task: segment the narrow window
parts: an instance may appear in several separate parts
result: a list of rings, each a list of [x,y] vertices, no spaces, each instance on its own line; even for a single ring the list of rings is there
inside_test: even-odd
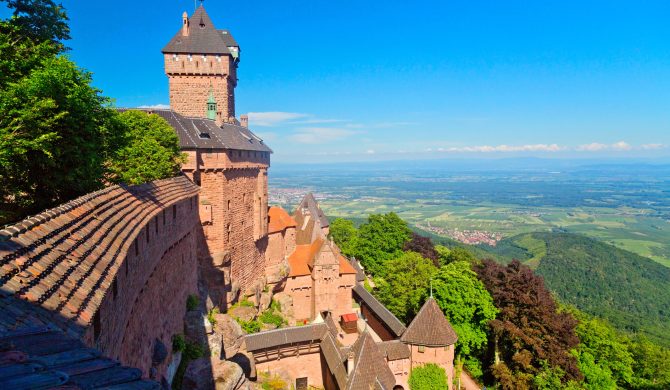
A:
[[[137,236],[134,243],[135,249],[135,255],[138,256],[139,256],[139,242],[137,238]]]
[[[125,275],[128,276],[129,271],[129,267],[128,262],[129,264],[129,260],[127,257],[125,260]]]
[[[149,243],[150,241],[150,230],[149,226],[147,226],[146,233],[146,242]]]
[[[112,283],[113,300],[114,299],[115,301],[118,295],[118,289],[117,280],[115,277]]]
[[[173,220],[175,220],[177,215],[177,205],[173,205],[172,209],[173,213]]]
[[[95,314],[93,320],[94,341],[97,342],[100,336],[101,332],[101,327],[100,310],[98,310]]]
[[[231,200],[228,200],[227,203],[227,210],[230,210],[231,208]]]
[[[163,225],[167,224],[166,223],[166,210],[164,209],[162,213],[163,219]]]
[[[155,222],[155,233],[158,234],[158,228],[159,224],[158,221],[158,217],[156,217]]]

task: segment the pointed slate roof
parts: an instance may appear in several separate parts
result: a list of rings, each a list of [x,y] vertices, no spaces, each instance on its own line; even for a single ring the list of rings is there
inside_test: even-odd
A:
[[[329,222],[327,218],[323,212],[320,208],[317,201],[312,193],[308,193],[303,199],[298,207],[302,209],[307,209],[312,216],[314,218],[319,221],[321,229],[329,226]]]
[[[369,332],[364,331],[352,346],[348,353],[354,355],[354,367],[352,371],[348,373],[347,390],[362,389],[369,389],[375,387],[375,382],[379,382],[385,389],[391,389],[395,384],[395,377],[386,363],[382,354]]]
[[[186,36],[182,34],[182,27],[162,50],[163,53],[213,54],[231,54],[228,46],[237,46],[237,44],[228,31],[217,30],[203,6],[201,5],[189,19],[189,35]]]
[[[458,338],[455,332],[436,302],[434,298],[430,297],[423,306],[401,337],[401,341],[408,344],[419,345],[423,345],[431,347],[441,347],[455,344]]]

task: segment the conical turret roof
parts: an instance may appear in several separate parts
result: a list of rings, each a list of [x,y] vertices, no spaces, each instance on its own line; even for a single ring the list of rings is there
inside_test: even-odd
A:
[[[430,297],[425,303],[401,337],[401,341],[408,344],[429,346],[430,347],[436,347],[452,345],[457,341],[458,337],[434,298]]]

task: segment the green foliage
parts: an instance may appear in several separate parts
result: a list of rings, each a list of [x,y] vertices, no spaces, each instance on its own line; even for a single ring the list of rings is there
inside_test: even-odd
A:
[[[484,285],[478,278],[476,273],[472,271],[468,262],[462,261],[455,261],[441,268],[433,278],[433,296],[458,335],[458,341],[456,347],[456,353],[464,357],[474,357],[480,354],[487,343],[487,335],[488,325],[491,320],[495,319],[498,312],[489,293]]]
[[[277,375],[271,376],[266,373],[262,373],[260,378],[261,386],[262,390],[285,390],[289,388],[287,383],[283,379]]]
[[[670,388],[670,350],[651,342],[643,336],[639,336],[629,341],[629,350],[633,357],[633,372],[632,387],[636,389],[648,389],[657,390]]]
[[[449,248],[443,245],[435,245],[435,250],[437,251],[438,255],[438,260],[440,265],[444,265],[448,263],[449,261],[447,260],[449,255],[451,251]]]
[[[271,304],[268,310],[262,313],[259,317],[259,321],[265,324],[273,324],[278,328],[282,326],[285,322],[284,318],[276,312],[280,312],[279,303],[274,300],[272,300]]]
[[[367,272],[377,276],[385,274],[385,268],[384,264],[388,261],[400,256],[406,242],[410,240],[411,236],[411,231],[405,222],[394,213],[383,214],[385,215],[376,214],[370,215],[367,222],[361,225],[359,229],[353,252],[354,256],[361,261]]]
[[[377,288],[374,293],[381,302],[396,316],[407,323],[415,316],[426,296],[426,292],[429,287],[431,278],[437,271],[431,260],[425,259],[418,254],[413,252],[401,253],[398,258],[388,261],[385,265],[386,270],[384,278],[375,278]]]
[[[329,237],[333,239],[344,255],[350,257],[354,255],[355,242],[358,232],[354,225],[354,223],[350,220],[339,218],[337,218],[331,222],[329,228]]]
[[[216,326],[217,322],[218,322],[216,316],[221,313],[218,307],[215,307],[209,311],[207,317],[208,321],[213,325],[211,326]]]
[[[111,157],[109,164],[110,182],[121,182],[133,185],[170,177],[177,175],[180,170],[180,166],[185,160],[180,151],[178,137],[167,121],[157,115],[135,110],[129,110],[118,115],[118,119],[124,132],[122,146],[115,150]]]
[[[102,187],[105,170],[103,164],[107,155],[107,145],[111,136],[108,131],[112,112],[104,106],[109,102],[90,86],[91,76],[64,57],[45,58],[41,65],[22,78],[0,89],[0,180],[3,184],[0,195],[11,204],[28,212],[34,212]]]
[[[186,370],[190,362],[204,356],[204,350],[201,345],[196,343],[186,342],[182,355],[182,359],[175,375],[172,385],[172,390],[181,390],[182,388],[183,377]]]
[[[239,318],[235,318],[235,319],[240,325],[243,330],[248,334],[256,333],[260,331],[261,329],[261,324],[260,322],[256,320],[252,320],[246,321]]]
[[[183,351],[186,347],[186,342],[184,336],[181,334],[174,334],[172,340],[172,348],[173,352],[178,352]]]
[[[446,255],[444,263],[440,264],[449,264],[455,262],[466,262],[472,264],[478,261],[471,251],[462,247],[456,247],[451,249],[447,255]]]
[[[55,45],[60,45],[60,41],[69,39],[69,27],[67,24],[68,18],[62,6],[57,4],[52,0],[2,0],[7,2],[7,6],[13,10],[13,17],[9,22],[21,29],[23,33],[38,41],[43,41],[51,43]]]
[[[186,305],[187,311],[192,311],[197,309],[199,305],[199,298],[196,294],[192,294],[187,297]]]
[[[578,235],[549,233],[533,233],[532,237],[546,241],[547,253],[541,260],[536,272],[544,278],[547,285],[561,300],[591,314],[605,319],[617,328],[633,333],[641,332],[654,341],[670,347],[670,269],[648,259],[604,243]]]
[[[247,298],[246,297],[244,298],[236,304],[237,306],[242,307],[253,307],[255,306],[253,302],[252,302]]]
[[[446,389],[448,388],[446,371],[443,368],[434,364],[425,364],[427,365],[417,367],[411,370],[409,381],[409,386],[411,390],[425,390]]]

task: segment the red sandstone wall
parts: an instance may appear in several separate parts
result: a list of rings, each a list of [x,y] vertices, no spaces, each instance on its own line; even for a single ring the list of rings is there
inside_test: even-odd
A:
[[[100,326],[98,339],[94,341],[95,325],[90,326],[83,339],[87,344],[101,349],[104,354],[119,359],[122,363],[142,369],[148,377],[155,338],[161,340],[170,351],[173,334],[183,333],[183,319],[186,308],[186,299],[189,294],[197,292],[197,266],[195,254],[196,248],[195,232],[198,224],[197,207],[198,196],[194,196],[174,204],[175,208],[169,205],[151,219],[136,237],[120,267],[115,280],[99,307]],[[159,378],[165,371],[169,357],[163,365],[158,367]]]
[[[296,378],[304,377],[308,377],[308,384],[317,388],[323,388],[322,363],[320,349],[318,345],[311,346],[311,351],[306,350],[305,347],[301,348],[300,353],[297,357],[294,348],[288,348],[281,354],[285,356],[278,359],[276,354],[267,356],[273,358],[266,358],[257,353],[253,354],[256,359],[256,370],[258,377],[262,373],[268,373],[272,375],[279,373],[286,373],[293,383],[289,383],[290,388],[294,388]]]
[[[380,338],[384,341],[394,340],[395,338],[393,335],[374,314],[365,304],[361,302],[361,312],[363,316],[367,321],[368,326],[370,326]]]
[[[284,291],[289,292],[293,299],[293,309],[295,321],[308,320],[312,320],[312,280],[310,275],[304,275],[306,276],[290,277],[287,279]]]
[[[285,231],[280,231],[268,235],[268,244],[265,255],[266,259],[265,270],[265,275],[268,280],[275,276],[280,270],[280,266],[283,261],[285,256],[288,256],[285,251]]]
[[[341,315],[353,312],[352,307],[352,290],[355,284],[356,274],[344,274],[340,275],[338,288],[337,295],[337,307],[334,314],[337,320]]]
[[[396,385],[402,386],[404,390],[409,390],[408,380],[411,369],[411,362],[409,358],[407,359],[402,359],[391,361],[387,361],[387,364],[393,373],[396,380]]]
[[[165,71],[169,79],[170,106],[173,110],[185,116],[192,117],[207,117],[206,104],[211,90],[217,103],[217,110],[221,112],[224,119],[235,117],[234,89],[237,83],[236,66],[228,55],[219,56],[194,54],[190,56],[181,54],[176,57],[172,54],[164,54]]]

